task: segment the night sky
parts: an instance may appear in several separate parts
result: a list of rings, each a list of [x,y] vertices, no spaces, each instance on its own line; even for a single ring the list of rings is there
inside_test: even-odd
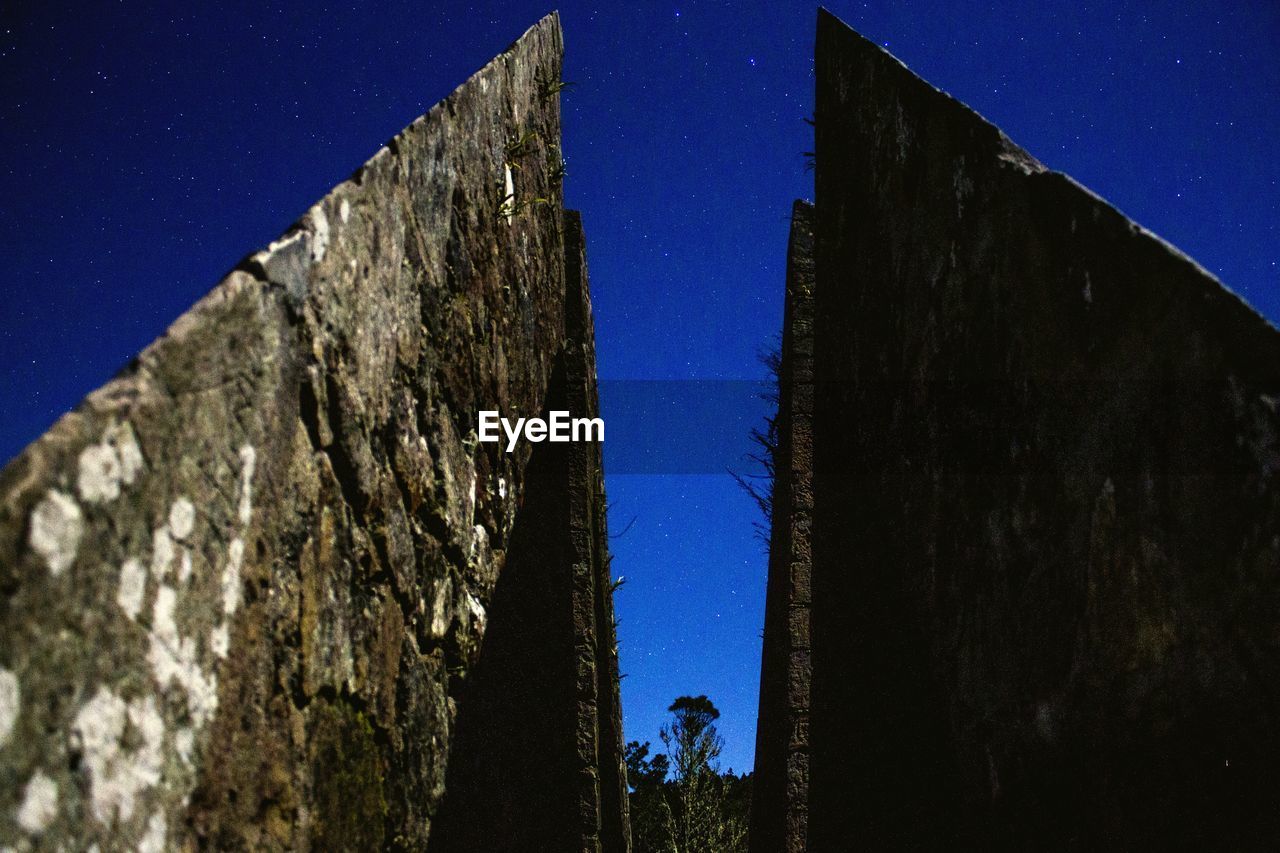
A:
[[[510,0],[487,4],[392,2],[375,7],[231,3],[194,11],[187,3],[0,4],[0,460],[8,459],[157,335],[247,253],[267,242],[409,122],[447,94],[550,9],[545,4]],[[757,356],[779,331],[788,211],[793,198],[813,194],[801,151],[811,148],[813,4],[680,2],[663,4],[567,3],[560,8],[567,50],[563,107],[567,205],[582,210],[587,231],[601,379],[750,379],[763,375]],[[833,12],[993,121],[1048,166],[1068,173],[1192,256],[1271,319],[1280,318],[1280,51],[1280,7],[1274,0],[943,3],[831,2]],[[614,572],[628,578],[618,595],[627,737],[654,741],[668,703],[681,693],[707,693],[723,710],[724,766],[749,769],[753,749],[765,565],[750,501],[725,474],[613,474],[607,479],[614,530]],[[629,384],[603,385],[605,414],[619,410]],[[736,431],[759,413],[747,403],[727,421]]]

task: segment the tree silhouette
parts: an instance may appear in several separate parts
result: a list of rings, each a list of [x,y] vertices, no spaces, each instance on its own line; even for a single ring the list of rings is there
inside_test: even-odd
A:
[[[718,759],[724,745],[715,725],[720,713],[705,695],[678,697],[668,709],[674,716],[658,733],[667,753],[650,756],[650,743],[631,742],[627,745],[626,757],[632,796],[630,804],[634,853],[737,853],[745,849],[750,777],[721,774]]]

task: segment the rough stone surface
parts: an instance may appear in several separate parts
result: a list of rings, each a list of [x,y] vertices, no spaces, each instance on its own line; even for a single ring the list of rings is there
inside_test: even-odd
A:
[[[813,366],[813,206],[799,200],[793,207],[789,245],[783,328],[778,375],[778,404],[767,590],[759,708],[751,807],[750,850],[754,853],[803,853],[807,843],[809,752],[811,562]]]
[[[1280,800],[1280,632],[1280,505],[1277,403],[1280,398],[1280,334],[1203,270],[1062,174],[1048,171],[973,112],[915,77],[893,58],[823,12],[817,39],[815,423],[811,850],[914,849],[1242,849],[1276,837]]]
[[[558,99],[562,46],[558,20],[551,15],[390,143],[269,247],[247,259],[108,385],[96,391],[0,473],[0,845],[20,849],[423,849],[440,807],[459,706],[491,623],[496,587],[523,517],[541,511],[530,494],[530,444],[510,454],[475,439],[477,409],[525,417],[545,410],[553,373],[567,348]],[[563,780],[557,789],[525,793],[577,803],[578,789]]]
[[[549,850],[595,853],[630,850],[620,703],[600,445],[594,443],[536,444],[525,472],[525,505],[512,532],[505,568],[492,598],[491,620],[471,682],[463,692],[434,851]],[[565,346],[554,363],[545,407],[594,418],[598,412],[594,347],[583,232],[578,213],[565,212]]]

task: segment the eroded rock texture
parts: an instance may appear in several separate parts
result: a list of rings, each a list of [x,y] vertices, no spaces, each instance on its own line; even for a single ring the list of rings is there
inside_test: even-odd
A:
[[[752,784],[750,848],[753,853],[801,853],[806,849],[808,804],[809,752],[811,560],[813,367],[813,207],[798,200],[793,207],[789,244],[783,330],[778,371],[778,408],[774,425],[776,433],[768,576],[755,763]]]
[[[431,850],[464,853],[483,850],[630,851],[616,651],[600,445],[595,443],[537,444],[525,469],[525,502],[511,534],[505,565],[492,598],[489,628],[473,676],[462,692],[456,737],[451,750],[445,799]],[[545,408],[598,416],[594,345],[583,233],[578,213],[565,213],[565,345],[553,363]]]
[[[558,94],[562,48],[558,19],[551,15],[390,143],[269,247],[247,259],[120,375],[60,421],[0,474],[0,846],[79,849],[424,849],[444,794],[448,756],[475,664],[495,627],[496,589],[525,518],[542,513],[528,443],[511,454],[475,440],[476,410],[493,407],[512,417],[542,413],[569,353],[590,345],[589,316],[566,334],[565,243],[561,209]],[[601,731],[598,774],[616,774],[621,737]],[[578,804],[583,786],[561,779],[558,788],[524,793]],[[616,664],[598,657],[600,690],[615,689]],[[600,795],[601,823],[626,821],[615,801]],[[578,661],[567,647],[563,667]]]
[[[945,848],[958,845],[1020,849],[1229,849],[1268,846],[1280,820],[1280,632],[1280,504],[1277,402],[1280,398],[1280,334],[1202,269],[1062,174],[1049,171],[973,112],[918,79],[891,57],[824,12],[817,40],[813,659],[810,850]]]

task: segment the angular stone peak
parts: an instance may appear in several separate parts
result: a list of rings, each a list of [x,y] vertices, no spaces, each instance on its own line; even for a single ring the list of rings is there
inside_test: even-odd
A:
[[[1015,144],[996,126],[966,104],[921,78],[886,48],[865,37],[828,10],[820,7],[818,13],[815,55],[819,63],[829,57],[839,57],[840,61],[847,62],[852,84],[895,94],[962,124],[967,124],[975,147],[1026,171],[1044,171],[1045,167],[1030,154]]]
[[[973,154],[991,157],[1027,174],[1048,173],[1066,182],[1125,220],[1132,230],[1161,245],[1164,250],[1196,268],[1203,276],[1212,279],[1225,290],[1235,295],[1230,287],[1173,244],[1128,218],[1116,207],[1100,195],[1065,173],[1051,169],[1013,141],[997,126],[967,104],[918,76],[909,66],[886,48],[867,38],[824,7],[819,7],[817,23],[816,58],[819,63],[826,57],[837,57],[848,64],[846,71],[868,88],[879,88],[913,104],[913,111],[922,110],[937,117],[947,116],[967,133]],[[1275,326],[1249,307],[1267,325]],[[910,132],[903,124],[894,130]],[[910,144],[908,140],[898,137],[899,142]],[[1236,296],[1246,307],[1248,302]]]
[[[813,262],[813,207],[805,201],[794,202],[788,250],[783,330],[778,366],[778,409],[775,421],[774,479],[771,495],[772,514],[755,763],[752,785],[749,849],[754,853],[803,853],[807,848],[810,751],[809,731],[811,664],[810,658],[812,465],[814,267]]]
[[[118,376],[57,423],[0,473],[0,846],[58,848],[421,849],[427,845],[442,800],[452,736],[480,715],[464,698],[493,628],[506,632],[535,621],[526,613],[495,620],[493,606],[508,560],[529,560],[512,535],[529,513],[550,513],[567,537],[576,512],[601,512],[602,503],[540,503],[528,494],[529,445],[510,454],[475,440],[477,410],[493,408],[510,417],[540,415],[556,391],[556,370],[591,337],[589,314],[568,327],[559,107],[562,43],[557,15],[551,14],[390,142],[274,242],[245,260]],[[614,783],[622,746],[605,701],[600,736],[584,759],[573,728],[599,708],[583,709],[572,680],[579,659],[570,648],[531,701],[562,709],[563,739],[544,744],[555,761],[604,763]],[[567,821],[540,842],[548,849],[622,849],[614,840],[627,819],[616,795],[566,777],[559,795]],[[593,632],[601,694],[616,688],[616,662]],[[538,468],[537,483],[570,478],[554,461]],[[607,588],[590,590],[596,607],[608,613]],[[569,615],[576,600],[566,584],[560,607]],[[546,571],[574,572],[568,556]],[[608,844],[589,818],[613,828]],[[545,786],[524,795],[557,797]]]
[[[808,850],[843,850],[851,837],[867,848],[1092,849],[1247,848],[1276,835],[1280,723],[1268,685],[1280,681],[1280,653],[1275,645],[1280,439],[1280,333],[1200,267],[1069,178],[1040,166],[976,113],[930,86],[828,13],[819,13],[816,65],[812,707]]]

